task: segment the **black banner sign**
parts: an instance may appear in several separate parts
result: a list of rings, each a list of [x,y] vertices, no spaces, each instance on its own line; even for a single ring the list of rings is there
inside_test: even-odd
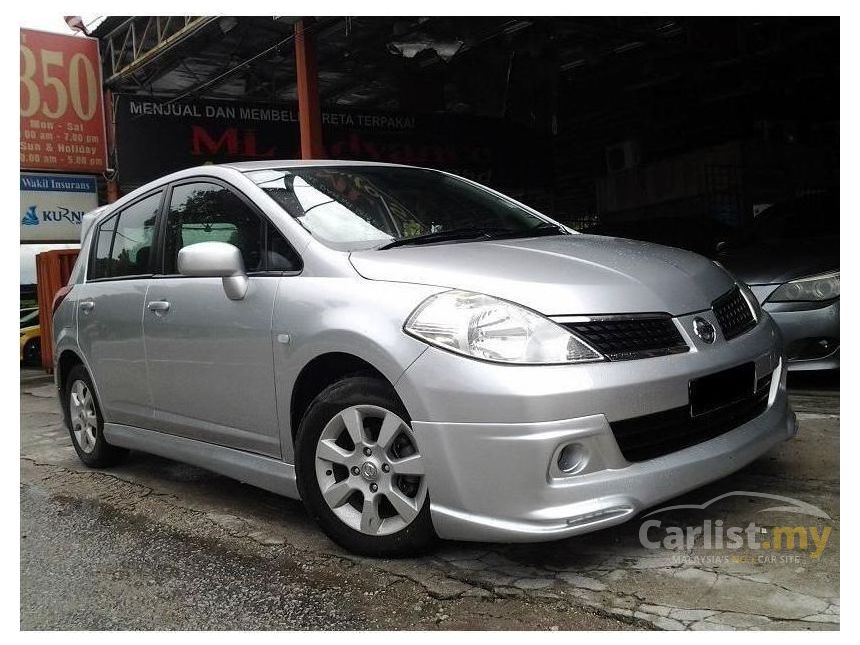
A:
[[[515,191],[546,187],[551,181],[549,169],[550,150],[548,138],[502,120],[456,115],[414,115],[353,110],[325,110],[323,114],[323,142],[327,158],[380,161],[438,168],[466,176],[500,189]],[[179,169],[204,164],[266,159],[300,159],[298,112],[296,106],[215,101],[171,102],[143,97],[117,96],[116,101],[116,130],[119,178],[124,191]]]

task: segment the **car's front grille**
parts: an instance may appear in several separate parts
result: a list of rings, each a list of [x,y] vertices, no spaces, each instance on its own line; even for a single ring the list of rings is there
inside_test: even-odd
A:
[[[561,324],[577,335],[610,360],[629,360],[685,352],[689,350],[671,317],[667,315],[648,315],[644,316],[586,318]]]
[[[712,303],[712,308],[720,326],[724,337],[727,341],[740,335],[754,327],[756,322],[749,304],[739,289],[736,285],[732,290],[720,297]]]
[[[771,374],[757,380],[755,392],[742,399],[698,416],[691,416],[690,405],[656,413],[610,423],[611,430],[625,459],[631,463],[656,458],[707,441],[732,430],[756,418],[766,410],[771,382]]]

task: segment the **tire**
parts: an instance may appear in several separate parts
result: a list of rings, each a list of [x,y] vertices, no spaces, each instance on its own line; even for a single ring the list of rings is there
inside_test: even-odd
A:
[[[23,360],[24,364],[30,366],[38,365],[41,363],[40,338],[35,338],[30,340],[25,344],[23,352]]]
[[[89,467],[100,468],[116,465],[126,458],[128,450],[107,443],[103,432],[104,422],[91,377],[83,365],[78,364],[71,369],[64,385],[63,398],[63,408],[65,420],[74,447],[81,461]]]
[[[372,376],[350,376],[326,388],[310,404],[300,423],[296,444],[298,490],[308,513],[335,543],[356,554],[377,557],[413,556],[427,551],[437,539],[430,517],[430,506],[424,463],[413,434],[407,412],[391,386],[386,382]]]

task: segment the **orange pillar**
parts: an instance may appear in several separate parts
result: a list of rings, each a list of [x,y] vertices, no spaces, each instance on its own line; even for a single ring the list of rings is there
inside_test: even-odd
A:
[[[107,202],[110,204],[116,202],[119,198],[119,187],[118,183],[114,180],[108,180],[106,184],[107,192]]]
[[[297,87],[301,148],[301,155],[303,159],[320,159],[325,157],[322,142],[321,117],[318,88],[318,73],[315,38],[314,34],[307,29],[308,23],[305,18],[295,23],[295,40],[297,75]]]
[[[50,372],[53,367],[52,324],[52,309],[54,297],[59,289],[67,284],[79,252],[77,249],[61,249],[36,254],[37,286],[37,298],[39,309],[41,354],[43,368]]]
[[[117,183],[113,179],[109,179],[107,183],[108,200],[108,204],[112,204],[119,199],[119,184]]]

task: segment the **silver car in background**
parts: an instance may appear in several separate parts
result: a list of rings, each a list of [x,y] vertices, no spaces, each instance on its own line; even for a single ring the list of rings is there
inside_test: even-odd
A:
[[[838,193],[831,191],[821,191],[774,204],[756,216],[749,239],[725,247],[717,256],[718,260],[735,275],[747,284],[779,327],[784,340],[789,370],[802,371],[836,369],[840,367],[840,309],[839,204]]]
[[[104,468],[134,449],[188,462],[302,501],[329,537],[354,552],[379,555],[415,554],[441,538],[509,542],[557,539],[620,523],[659,502],[734,472],[797,432],[786,394],[786,370],[778,331],[747,288],[713,262],[692,253],[642,242],[576,234],[530,208],[468,180],[435,170],[369,163],[272,161],[188,169],[143,186],[98,214],[87,232],[70,283],[55,300],[54,333],[57,387],[74,446],[83,463]]]

